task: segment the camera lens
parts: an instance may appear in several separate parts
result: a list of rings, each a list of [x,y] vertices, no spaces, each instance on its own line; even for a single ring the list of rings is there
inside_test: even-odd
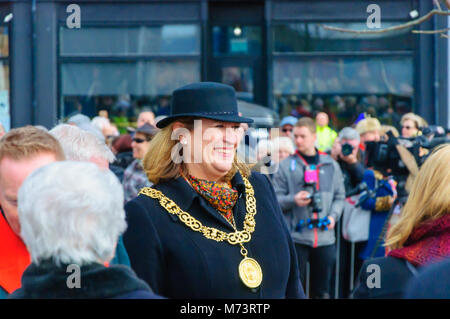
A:
[[[342,145],[342,153],[345,157],[346,156],[350,155],[353,151],[353,146],[347,143],[346,143]]]

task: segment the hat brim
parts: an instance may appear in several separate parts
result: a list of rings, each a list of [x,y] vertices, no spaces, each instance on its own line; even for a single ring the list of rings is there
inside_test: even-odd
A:
[[[159,128],[163,128],[173,122],[182,118],[191,117],[199,119],[205,118],[206,119],[210,119],[224,122],[241,123],[253,123],[254,121],[252,118],[241,117],[234,114],[224,114],[216,115],[185,113],[183,114],[179,114],[167,117],[157,122],[156,125]]]

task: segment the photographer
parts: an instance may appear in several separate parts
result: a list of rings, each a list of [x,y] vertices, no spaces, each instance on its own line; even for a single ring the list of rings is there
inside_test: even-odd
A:
[[[338,163],[342,171],[346,195],[352,192],[357,195],[358,189],[362,184],[365,168],[361,161],[361,152],[359,147],[360,141],[360,135],[356,130],[350,127],[345,127],[340,131],[331,151],[331,155]],[[338,235],[341,236],[341,243],[339,253],[340,257],[339,261],[340,263],[339,286],[340,296],[345,298],[350,294],[352,286],[350,279],[353,273],[352,283],[362,264],[361,260],[355,260],[354,256],[359,254],[366,242],[352,242],[346,239],[342,232]],[[353,272],[350,270],[353,266]],[[349,201],[348,205],[352,205]],[[357,262],[352,262],[354,260]]]
[[[360,137],[357,131],[350,127],[345,127],[340,131],[331,151],[331,157],[338,162],[342,171],[344,179],[344,184],[346,193],[359,185],[362,181],[365,167],[360,160],[361,156],[359,150]]]
[[[369,229],[369,234],[368,239],[359,255],[362,260],[375,257],[381,257],[385,255],[384,240],[384,231],[391,207],[397,195],[396,190],[396,186],[393,180],[387,177],[387,170],[383,170],[378,167],[372,167],[373,159],[380,155],[380,151],[370,147],[380,141],[381,126],[379,122],[376,118],[367,118],[357,123],[356,129],[360,135],[361,141],[364,145],[365,153],[365,161],[368,167],[364,172],[363,181],[367,186],[368,190],[373,195],[369,196],[365,196],[361,202],[361,208],[371,211]]]
[[[294,126],[294,139],[297,149],[295,154],[291,155],[281,162],[278,170],[273,177],[273,183],[275,191],[296,247],[302,283],[305,283],[307,261],[310,263],[310,277],[311,297],[316,298],[330,298],[330,283],[336,256],[336,249],[335,244],[336,240],[334,227],[341,215],[345,197],[345,192],[342,174],[338,164],[328,155],[319,151],[315,148],[316,136],[316,125],[312,119],[303,117]]]

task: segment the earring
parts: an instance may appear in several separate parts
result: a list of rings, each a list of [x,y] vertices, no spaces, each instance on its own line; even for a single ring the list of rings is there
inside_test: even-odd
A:
[[[187,145],[187,140],[183,138],[180,140],[180,143],[183,145]]]

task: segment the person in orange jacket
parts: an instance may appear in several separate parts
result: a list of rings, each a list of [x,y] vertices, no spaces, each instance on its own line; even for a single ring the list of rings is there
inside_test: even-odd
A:
[[[17,193],[23,182],[32,171],[47,164],[65,159],[64,153],[58,141],[44,130],[31,126],[13,129],[0,140],[0,206],[1,210],[0,223],[0,298],[4,298],[20,287],[22,274],[31,261],[29,253],[20,236],[21,229],[18,216],[17,205]]]

